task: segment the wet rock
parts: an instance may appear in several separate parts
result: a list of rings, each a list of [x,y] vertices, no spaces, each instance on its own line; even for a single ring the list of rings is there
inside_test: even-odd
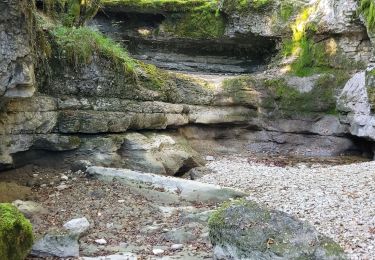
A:
[[[79,257],[79,246],[77,236],[72,235],[68,234],[47,234],[41,239],[36,242],[33,246],[31,254],[35,256],[42,257],[50,256],[63,257]]]
[[[67,222],[63,225],[66,230],[69,231],[70,234],[74,235],[81,236],[86,232],[87,232],[90,226],[90,224],[88,220],[85,217],[81,218],[73,219]]]
[[[266,209],[253,202],[243,200],[230,203],[223,206],[210,218],[209,225],[210,240],[214,246],[214,259],[295,259],[299,258],[326,259],[347,259],[343,251],[338,244],[318,233],[315,228],[283,212]]]

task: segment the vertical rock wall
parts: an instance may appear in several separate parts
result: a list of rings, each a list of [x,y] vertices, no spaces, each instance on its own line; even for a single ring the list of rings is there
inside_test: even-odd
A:
[[[0,8],[1,12],[0,19],[0,97],[28,97],[32,96],[35,90],[35,82],[34,69],[31,44],[29,30],[31,30],[31,18],[29,14],[33,4],[31,0],[0,0]]]

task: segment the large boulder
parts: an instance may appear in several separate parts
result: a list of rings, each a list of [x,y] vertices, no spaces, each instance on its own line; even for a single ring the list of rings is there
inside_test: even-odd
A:
[[[32,227],[30,223],[17,209],[17,208],[10,204],[0,204],[0,259],[15,260],[23,260],[27,255],[33,244],[33,240]]]
[[[243,200],[230,203],[226,203],[213,214],[209,220],[210,237],[211,241],[214,246],[214,259],[318,259],[322,260],[327,259],[347,259],[341,247],[330,239],[319,234],[312,226],[293,217],[283,212],[267,209],[255,203]]]
[[[119,152],[124,159],[125,165],[129,168],[146,172],[170,175],[183,174],[195,167],[202,166],[203,162],[198,153],[192,149],[184,138],[172,134],[152,133],[141,134],[139,133],[129,133],[125,135],[124,142]]]
[[[357,73],[347,82],[344,88],[341,92],[338,99],[338,109],[345,116],[342,116],[341,121],[350,125],[349,130],[352,135],[373,140],[375,140],[375,116],[372,110],[371,99],[371,95],[373,92],[374,80],[373,72],[370,70]]]

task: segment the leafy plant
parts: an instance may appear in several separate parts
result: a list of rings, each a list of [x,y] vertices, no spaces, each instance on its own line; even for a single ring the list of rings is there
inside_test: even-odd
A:
[[[372,30],[375,28],[375,4],[373,0],[360,0],[360,6],[358,11],[363,14],[366,19],[367,24],[369,29]]]
[[[99,9],[100,5],[100,0],[47,0],[43,1],[45,12],[56,19],[60,19],[64,26],[81,26],[85,24],[85,22],[91,19],[95,16]]]

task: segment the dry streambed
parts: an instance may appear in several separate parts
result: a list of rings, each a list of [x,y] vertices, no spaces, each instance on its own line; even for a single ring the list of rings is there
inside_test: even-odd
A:
[[[201,177],[200,181],[239,189],[250,194],[249,199],[279,210],[289,213],[309,222],[313,225],[322,233],[340,243],[352,259],[373,259],[375,251],[375,162],[368,162],[337,166],[325,166],[300,164],[295,166],[280,167],[249,161],[247,157],[236,156],[238,157],[229,157],[210,162],[207,166],[215,173]]]

